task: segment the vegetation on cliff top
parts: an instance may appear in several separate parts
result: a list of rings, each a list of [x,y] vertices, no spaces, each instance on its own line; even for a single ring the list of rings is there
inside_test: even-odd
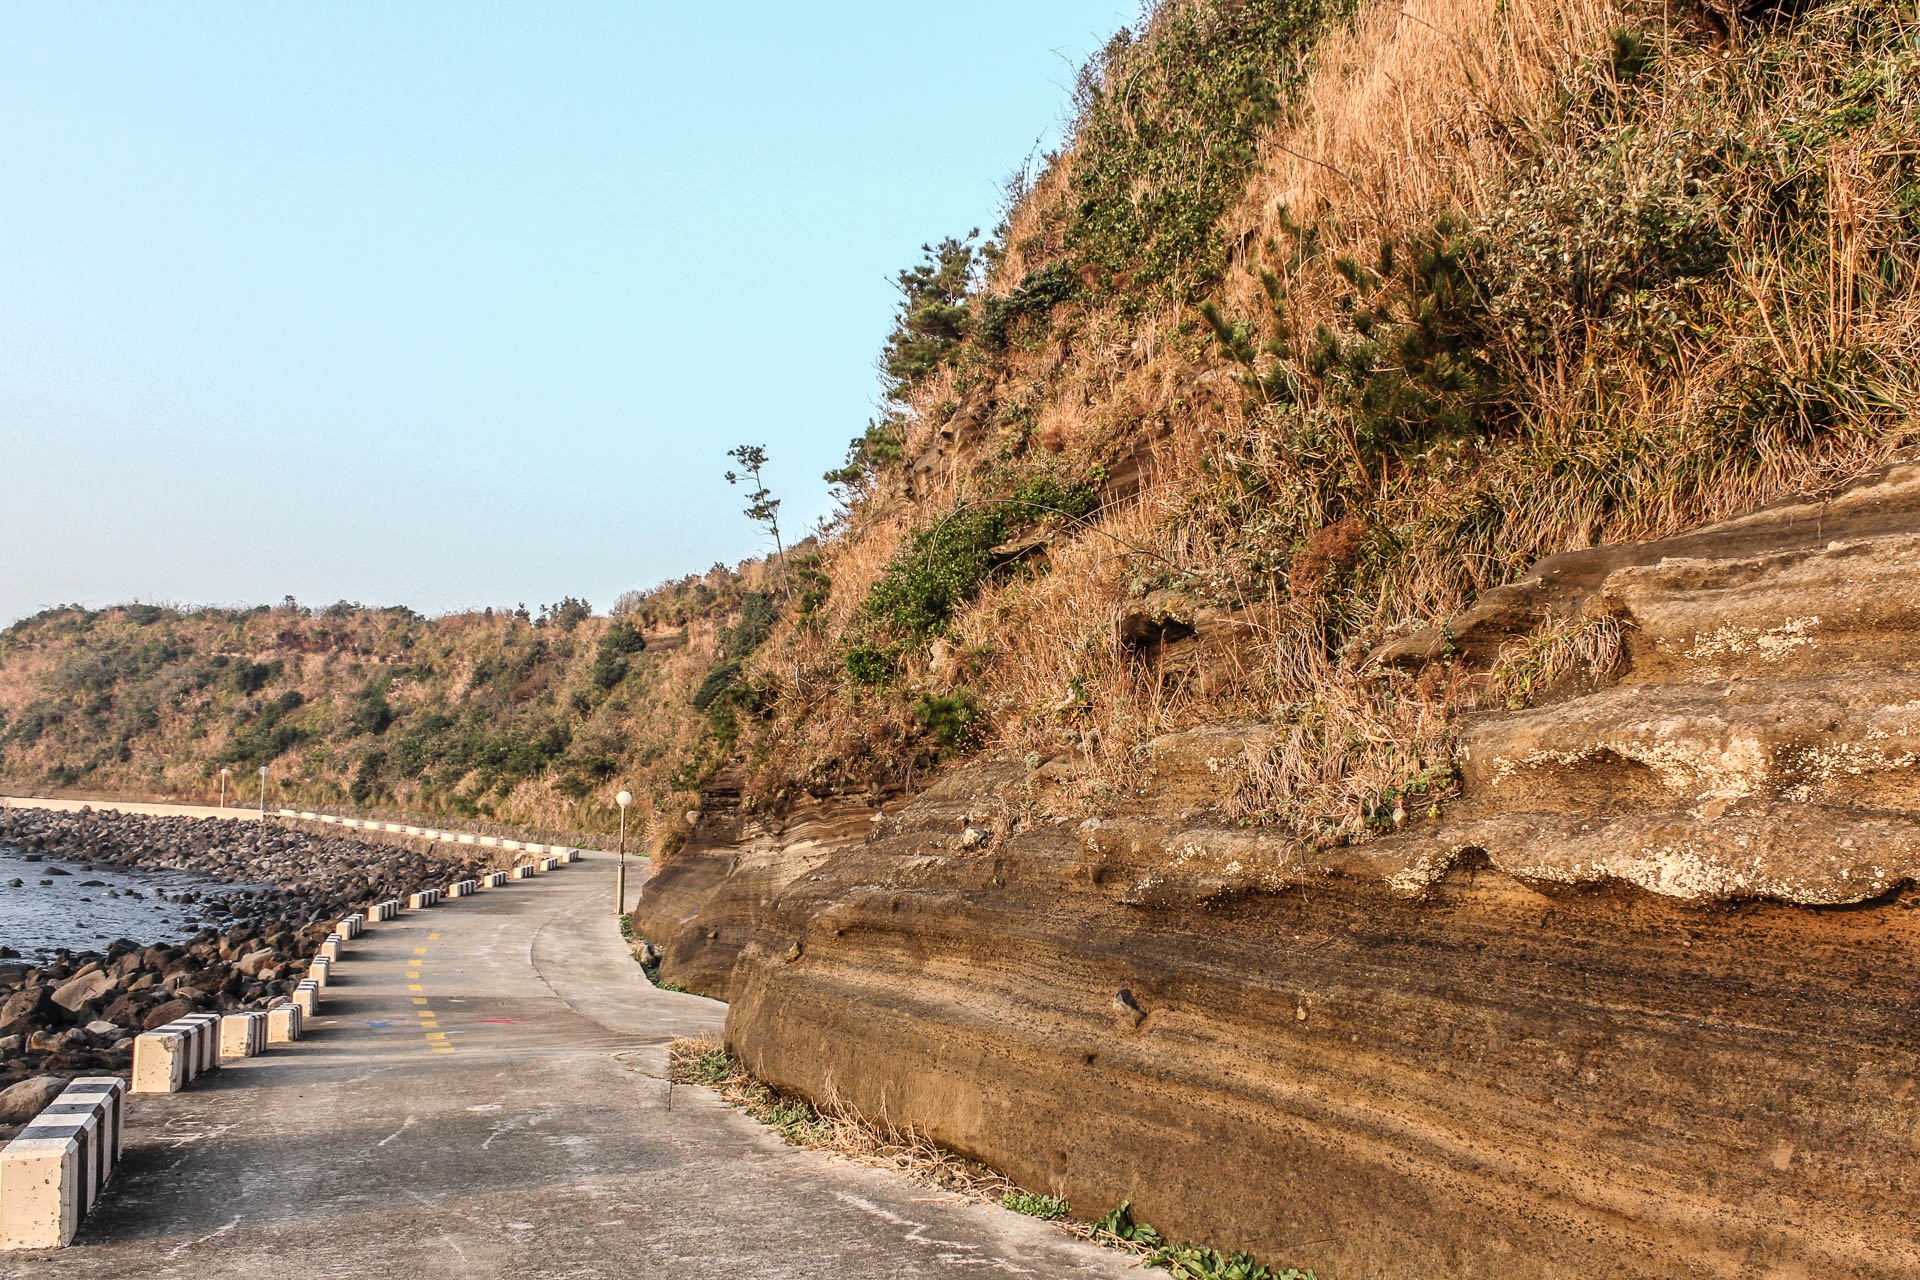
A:
[[[1444,618],[1545,554],[1663,535],[1881,464],[1913,437],[1920,348],[1920,175],[1912,155],[1920,58],[1913,5],[1844,0],[1790,7],[1474,0],[1368,5],[1171,0],[1110,44],[1080,78],[1075,141],[1016,189],[1006,220],[987,242],[944,241],[904,283],[890,415],[855,442],[842,481],[855,501],[818,564],[832,592],[804,625],[778,630],[760,657],[756,729],[739,739],[759,802],[825,789],[903,786],[951,751],[980,745],[1068,763],[1073,780],[1054,808],[1114,810],[1135,802],[1151,738],[1209,724],[1257,723],[1225,812],[1321,842],[1351,840],[1438,811],[1451,790],[1452,714],[1487,697],[1522,702],[1545,681],[1539,654],[1588,647],[1577,637],[1539,636],[1488,681],[1441,669],[1413,677],[1370,667],[1379,643]],[[1115,624],[1154,592],[1219,619],[1188,659],[1129,641]],[[992,503],[1035,485],[1088,496],[1088,511],[1028,520]],[[924,708],[935,697],[977,708],[965,737],[934,738]],[[938,324],[919,324],[927,281],[936,281]]]
[[[41,783],[206,793],[216,768],[272,759],[291,796],[580,825],[615,776],[675,813],[720,766],[741,770],[748,805],[781,806],[804,792],[893,792],[971,749],[1054,762],[1053,812],[1109,811],[1144,802],[1147,742],[1202,725],[1256,724],[1221,810],[1319,843],[1350,840],[1437,812],[1452,791],[1452,716],[1480,700],[1521,703],[1564,670],[1560,655],[1604,653],[1605,619],[1530,641],[1487,680],[1443,667],[1408,676],[1368,664],[1380,642],[1436,622],[1553,551],[1663,535],[1883,463],[1911,439],[1920,372],[1920,54],[1913,3],[1831,0],[1787,6],[1620,0],[1167,0],[1107,45],[1077,81],[1073,142],[1017,181],[993,234],[939,240],[900,275],[901,305],[881,358],[888,401],[831,474],[848,504],[827,537],[737,575],[706,575],[627,601],[617,622],[589,617],[574,601],[535,617],[418,619],[402,611],[55,611],[0,637],[0,773]],[[773,498],[749,482],[771,528]]]

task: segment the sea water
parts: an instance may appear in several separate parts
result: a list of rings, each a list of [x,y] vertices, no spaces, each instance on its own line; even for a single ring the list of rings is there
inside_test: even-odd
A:
[[[131,869],[67,861],[43,854],[40,861],[28,861],[30,852],[0,844],[0,943],[32,960],[61,947],[76,951],[102,950],[113,940],[126,938],[142,944],[184,941],[206,925],[220,923],[204,902],[179,900],[185,896],[226,895],[245,888],[184,871]]]

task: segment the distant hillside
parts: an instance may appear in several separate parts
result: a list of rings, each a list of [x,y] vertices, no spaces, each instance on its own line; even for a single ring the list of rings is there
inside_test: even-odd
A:
[[[712,762],[709,720],[691,705],[704,679],[764,639],[770,614],[762,566],[721,569],[622,599],[615,617],[594,616],[581,600],[542,608],[425,618],[407,609],[334,606],[180,610],[148,605],[49,609],[0,632],[0,783],[16,787],[211,799],[219,794],[221,768],[231,769],[230,801],[256,803],[258,765],[271,766],[270,800],[394,810],[572,830],[604,830],[615,818],[612,794],[623,785],[660,804],[683,791],[683,811]]]

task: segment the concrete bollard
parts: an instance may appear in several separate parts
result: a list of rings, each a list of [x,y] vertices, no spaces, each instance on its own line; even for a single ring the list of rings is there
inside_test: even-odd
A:
[[[481,888],[497,888],[506,885],[509,879],[509,873],[502,871],[495,871],[487,874],[480,878],[479,884]]]
[[[218,1031],[219,1014],[191,1014],[135,1037],[132,1070],[132,1091],[136,1093],[169,1093],[181,1090],[204,1071],[217,1067],[219,1062]]]
[[[0,1153],[0,1250],[58,1248],[71,1243],[86,1212],[93,1207],[124,1150],[124,1083],[114,1077],[88,1077],[75,1080]]]
[[[340,949],[343,944],[344,940],[338,933],[331,933],[319,946],[316,953],[318,957],[324,958],[331,963],[339,961],[340,956]]]
[[[220,1023],[220,1055],[224,1061],[257,1056],[266,1050],[268,1013],[264,1011],[247,1011],[224,1015]]]
[[[198,1072],[204,1072],[219,1069],[220,1063],[218,1043],[220,1014],[207,1012],[185,1015],[176,1021],[194,1026],[199,1029],[195,1039],[198,1052]]]
[[[346,940],[352,940],[360,937],[363,931],[365,919],[363,915],[357,913],[343,918],[335,924],[333,932]]]
[[[198,1071],[187,1031],[158,1028],[135,1037],[131,1075],[132,1091],[136,1093],[171,1093],[184,1089]]]
[[[543,873],[550,872],[556,869],[560,864],[558,858],[547,857],[539,860],[536,864],[538,870]]]
[[[269,1044],[293,1043],[301,1039],[302,1027],[302,1010],[297,1004],[289,1003],[267,1011],[266,1018],[266,1036]]]
[[[318,987],[323,989],[329,985],[330,971],[332,962],[323,956],[316,956],[310,964],[307,972],[306,979],[315,983]]]
[[[521,864],[514,867],[511,872],[511,878],[515,880],[533,879],[536,870],[532,864]]]
[[[546,853],[550,850],[548,845],[536,842],[527,842],[522,847],[523,852],[533,855],[541,855]]]
[[[504,850],[519,852],[525,850],[525,845],[521,841],[510,839],[501,839],[498,846]]]
[[[310,979],[299,982],[291,996],[292,1004],[299,1009],[303,1029],[305,1021],[315,1016],[319,995],[319,987],[317,983]]]
[[[368,908],[368,921],[387,921],[396,917],[400,911],[401,903],[399,899],[391,899],[375,904]]]

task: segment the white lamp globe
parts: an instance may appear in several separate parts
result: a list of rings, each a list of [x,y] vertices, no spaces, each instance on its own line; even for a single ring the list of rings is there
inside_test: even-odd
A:
[[[632,797],[630,792],[626,790],[621,790],[615,797],[618,805],[623,809],[631,803]]]

